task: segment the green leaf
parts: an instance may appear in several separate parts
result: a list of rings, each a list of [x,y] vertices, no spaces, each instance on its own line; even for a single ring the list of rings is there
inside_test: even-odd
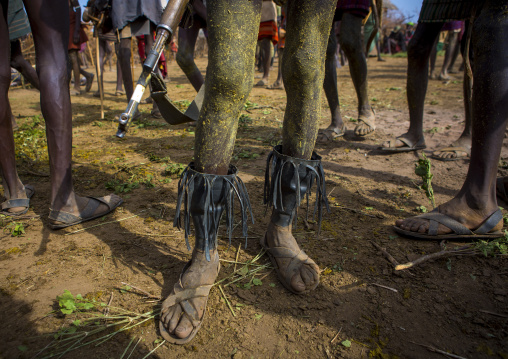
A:
[[[262,285],[262,281],[261,280],[257,278],[253,278],[252,282],[255,286],[259,286]]]
[[[28,350],[28,347],[23,345],[21,345],[17,347],[19,351],[20,350],[22,352],[24,352]]]
[[[277,285],[274,283],[270,283],[269,285],[270,287],[274,287]]]
[[[67,309],[62,308],[61,311],[63,314],[72,314],[73,310]]]
[[[260,320],[263,316],[262,314],[255,314],[254,316],[256,320]]]
[[[239,273],[239,275],[243,276],[247,275],[249,270],[248,267],[249,266],[245,266],[241,268],[238,273]]]
[[[75,326],[80,326],[81,322],[80,320],[76,320],[71,323]]]
[[[242,286],[246,289],[251,289],[251,284],[249,283],[247,283]]]
[[[347,340],[342,341],[341,343],[344,347],[349,348],[351,347],[351,341]]]

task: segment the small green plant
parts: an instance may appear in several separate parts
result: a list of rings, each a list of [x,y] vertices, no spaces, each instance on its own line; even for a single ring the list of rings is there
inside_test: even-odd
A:
[[[92,126],[101,127],[104,125],[103,122],[98,121],[94,121],[92,124]]]
[[[124,182],[117,180],[112,180],[107,182],[106,181],[105,187],[106,185],[106,189],[111,190],[118,194],[131,192],[133,190],[139,188],[139,182]]]
[[[475,249],[481,252],[485,257],[489,256],[493,256],[497,254],[501,254],[504,255],[508,254],[508,231],[505,230],[504,237],[488,241],[482,240],[477,241],[474,245]]]
[[[435,208],[435,203],[434,194],[432,186],[432,181],[433,175],[431,172],[431,162],[423,152],[422,154],[422,158],[419,159],[415,165],[415,174],[422,179],[422,185],[418,186],[418,188],[424,190],[425,194],[431,203],[432,207]]]
[[[60,296],[57,296],[57,300],[60,308],[60,311],[64,314],[72,314],[73,312],[77,312],[87,310],[94,308],[94,304],[87,300],[82,297],[81,294],[77,294],[76,296],[72,295],[70,291],[64,289],[64,293]]]
[[[190,106],[191,102],[192,101],[186,100],[183,100],[179,101],[174,101],[173,103],[179,110],[183,112],[184,111]]]
[[[426,132],[430,134],[434,134],[440,131],[440,128],[438,127],[433,127],[430,129],[424,130],[424,132]]]
[[[21,236],[25,234],[25,231],[24,224],[20,222],[14,222],[10,224],[11,232],[11,236],[13,237],[17,237]]]
[[[418,206],[416,207],[416,211],[423,213],[427,213],[428,211],[426,207],[422,205],[420,206]]]
[[[168,176],[173,175],[180,176],[185,169],[187,167],[183,164],[179,163],[172,163],[167,165],[164,171],[164,175]]]
[[[252,118],[248,115],[244,114],[242,114],[239,119],[239,125],[242,127],[246,127],[253,122]]]
[[[251,101],[247,100],[244,105],[244,109],[247,110],[248,110],[254,107],[256,107],[259,105],[256,103],[252,103]]]

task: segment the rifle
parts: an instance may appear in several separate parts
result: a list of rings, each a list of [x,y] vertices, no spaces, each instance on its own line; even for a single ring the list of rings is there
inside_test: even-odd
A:
[[[162,15],[162,19],[156,30],[156,38],[153,46],[148,54],[144,63],[142,72],[138,80],[132,96],[128,104],[125,112],[120,115],[118,129],[116,136],[120,138],[124,138],[130,122],[136,112],[144,92],[150,80],[156,89],[152,88],[152,96],[158,105],[164,118],[168,123],[173,124],[195,121],[199,113],[199,106],[193,102],[191,112],[182,114],[169,100],[166,94],[167,91],[162,81],[154,72],[166,42],[171,40],[175,30],[178,25],[187,22],[191,13],[191,6],[192,0],[170,0],[167,5]],[[165,111],[165,109],[169,109],[171,114]],[[170,114],[177,115],[173,118]],[[153,96],[156,92],[157,96]]]

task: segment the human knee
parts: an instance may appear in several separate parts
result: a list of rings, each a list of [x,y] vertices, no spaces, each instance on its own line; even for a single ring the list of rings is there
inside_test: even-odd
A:
[[[427,44],[429,43],[424,44],[416,39],[412,39],[409,43],[407,49],[408,58],[415,59],[422,59],[426,57],[431,52],[433,44]]]
[[[247,71],[240,66],[221,64],[223,65],[218,68],[213,69],[213,75],[211,75],[211,82],[213,87],[219,90],[213,92],[223,97],[228,97],[233,99],[241,99],[247,97],[252,86],[252,78],[246,78],[246,74],[251,72]]]
[[[289,54],[283,58],[282,74],[284,83],[291,87],[291,83],[298,84],[307,84],[318,78],[319,72],[319,66],[316,66],[316,62],[320,59],[309,57],[309,52],[305,49],[299,49],[292,54]]]
[[[192,54],[185,51],[178,51],[176,57],[177,64],[179,65],[182,70],[186,69],[193,68],[195,64],[194,61]]]

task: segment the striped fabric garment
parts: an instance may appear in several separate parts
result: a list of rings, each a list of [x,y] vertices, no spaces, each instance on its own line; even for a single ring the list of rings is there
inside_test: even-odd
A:
[[[271,40],[274,46],[278,43],[278,32],[277,25],[275,21],[265,21],[260,23],[259,31],[258,36],[258,41],[263,40],[261,39],[267,38],[271,39]]]
[[[481,9],[484,0],[424,0],[420,14],[419,22],[446,22],[456,20],[462,20],[467,19],[471,16],[474,5],[478,6],[478,9]]]
[[[9,37],[10,41],[12,41],[22,37],[30,33],[31,31],[30,24],[24,9],[23,5],[22,0],[9,0],[8,9],[8,17]]]

